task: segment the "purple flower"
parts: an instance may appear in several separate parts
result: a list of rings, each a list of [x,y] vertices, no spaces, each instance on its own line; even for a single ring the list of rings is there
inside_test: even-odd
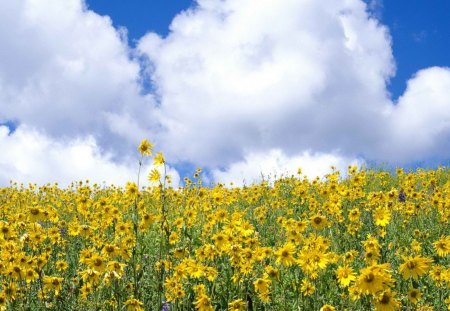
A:
[[[170,306],[169,303],[170,302],[164,302],[162,307],[161,311],[169,311]]]

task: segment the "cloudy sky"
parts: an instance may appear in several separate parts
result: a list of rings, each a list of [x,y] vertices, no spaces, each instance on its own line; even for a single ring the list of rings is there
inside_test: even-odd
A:
[[[65,185],[80,179],[119,184],[136,179],[138,156],[136,148],[142,138],[149,138],[165,155],[176,184],[184,175],[191,175],[197,166],[204,168],[208,180],[249,183],[265,175],[293,173],[300,166],[309,177],[327,173],[331,165],[344,169],[350,164],[416,167],[447,164],[450,157],[450,35],[450,2],[434,0],[431,6],[423,2],[340,0],[153,0],[86,0],[0,0],[0,185],[8,185],[10,179],[21,182],[58,182]]]

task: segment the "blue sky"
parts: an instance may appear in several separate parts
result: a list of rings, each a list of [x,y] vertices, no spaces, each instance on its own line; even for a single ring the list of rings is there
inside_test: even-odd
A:
[[[208,181],[249,182],[268,175],[295,173],[300,166],[309,177],[326,174],[332,164],[344,171],[348,165],[434,166],[448,163],[450,158],[450,48],[450,3],[444,0],[426,1],[336,0],[314,1],[282,0],[125,1],[115,0],[48,0],[42,1],[18,0],[0,3],[0,149],[8,151],[0,154],[0,184],[7,184],[9,180],[45,182],[58,181],[63,184],[86,178],[101,182],[122,184],[136,174],[136,147],[142,138],[149,138],[165,155],[176,184],[198,166],[203,167]],[[143,170],[151,170],[150,161]]]
[[[393,40],[393,51],[397,66],[397,71],[389,86],[393,99],[397,99],[404,91],[406,87],[406,81],[418,70],[432,66],[450,66],[450,6],[450,2],[447,0],[415,1],[373,1],[375,14],[380,21],[388,27]],[[170,22],[177,13],[195,5],[193,0],[155,0],[151,1],[139,0],[124,1],[120,0],[87,0],[89,8],[100,14],[110,16],[116,27],[123,26],[127,28],[131,45],[149,31],[154,31],[164,36],[168,35]]]

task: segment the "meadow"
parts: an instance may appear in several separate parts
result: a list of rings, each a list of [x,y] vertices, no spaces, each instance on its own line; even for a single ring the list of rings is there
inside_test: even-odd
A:
[[[123,187],[103,186],[83,180],[63,189],[56,184],[38,185],[13,184],[0,190],[1,217],[0,222],[0,310],[231,310],[383,310],[450,310],[450,169],[445,167],[409,172],[398,169],[395,173],[350,167],[345,178],[332,168],[326,177],[309,180],[300,173],[242,187],[219,184],[207,187],[202,184],[200,168],[179,189],[171,186],[170,176],[165,176],[164,170],[153,169],[148,177],[154,186],[140,187],[139,178]],[[145,139],[138,148],[141,156],[138,168],[149,161],[162,168],[166,165],[162,153],[153,154],[152,145]]]

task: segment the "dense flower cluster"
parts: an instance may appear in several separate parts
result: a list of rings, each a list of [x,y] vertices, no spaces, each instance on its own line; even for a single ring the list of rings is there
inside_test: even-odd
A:
[[[443,168],[406,173],[399,169],[396,174],[350,167],[346,179],[335,170],[322,179],[309,180],[300,174],[241,188],[218,184],[212,187],[203,187],[198,169],[192,180],[186,178],[184,187],[175,189],[170,186],[170,178],[164,175],[164,169],[151,171],[148,178],[155,186],[143,187],[131,182],[124,188],[79,182],[63,190],[56,185],[20,185],[12,183],[10,187],[0,189],[1,216],[0,221],[0,310],[41,309],[66,310],[263,310],[398,310],[444,310],[450,307],[449,289],[450,285],[450,170]],[[142,157],[140,164],[153,154],[151,142],[144,141],[139,147]],[[165,163],[162,153],[155,153],[154,166],[164,167]]]

